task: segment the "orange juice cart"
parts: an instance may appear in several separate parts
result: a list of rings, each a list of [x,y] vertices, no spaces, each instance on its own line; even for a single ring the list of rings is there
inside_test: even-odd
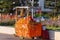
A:
[[[22,7],[18,7],[14,8],[16,9],[16,16],[15,29],[15,35],[19,37],[27,38],[40,37],[41,36],[41,32],[42,28],[41,22],[37,22],[33,20],[32,15],[31,11],[30,13],[29,11],[30,11],[28,6],[24,6]],[[20,12],[18,12],[18,11],[19,11]],[[19,16],[18,14],[19,13]]]

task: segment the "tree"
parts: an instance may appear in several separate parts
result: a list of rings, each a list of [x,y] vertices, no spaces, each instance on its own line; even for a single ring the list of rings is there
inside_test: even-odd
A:
[[[4,13],[9,13],[12,3],[12,1],[10,0],[0,0],[0,10],[1,16],[2,18],[2,13],[3,13],[6,14]],[[2,23],[2,19],[1,17],[1,21]]]
[[[11,8],[12,2],[11,0],[0,0],[0,9],[1,11],[0,12],[3,13],[8,13],[10,8]]]

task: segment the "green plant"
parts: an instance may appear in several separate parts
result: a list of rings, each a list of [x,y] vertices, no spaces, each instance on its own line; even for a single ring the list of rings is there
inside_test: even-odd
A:
[[[7,22],[1,22],[0,25],[3,26],[13,26],[15,23],[15,21],[9,21]]]
[[[60,26],[57,27],[53,26],[48,26],[50,25],[46,26],[46,29],[51,30],[59,30],[60,32]]]
[[[40,17],[40,14],[36,13],[34,17],[36,18]]]

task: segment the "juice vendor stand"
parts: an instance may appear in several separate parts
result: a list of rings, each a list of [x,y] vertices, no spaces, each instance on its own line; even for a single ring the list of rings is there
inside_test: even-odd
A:
[[[20,37],[27,38],[40,37],[41,35],[42,30],[41,32],[42,28],[41,22],[37,22],[33,20],[32,15],[30,12],[31,15],[29,15],[29,7],[27,6],[21,6],[23,7],[18,7],[14,8],[16,9],[16,16],[15,29],[15,35]],[[20,16],[19,19],[17,13],[18,15],[18,13],[18,9],[20,12]],[[25,16],[23,15],[26,14]],[[24,12],[25,11],[27,12]]]

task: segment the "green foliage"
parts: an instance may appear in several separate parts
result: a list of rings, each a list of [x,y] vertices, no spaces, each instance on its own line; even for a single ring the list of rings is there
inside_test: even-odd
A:
[[[41,15],[39,13],[35,13],[34,16],[36,18],[40,17]]]
[[[13,26],[15,23],[15,21],[8,21],[6,22],[2,22],[1,21],[0,26]]]
[[[56,26],[48,26],[50,25],[46,26],[46,29],[51,30],[56,30],[60,31],[60,26],[54,27]]]
[[[10,0],[0,0],[0,12],[5,12],[5,13],[9,12],[10,7],[11,9],[12,1]]]

